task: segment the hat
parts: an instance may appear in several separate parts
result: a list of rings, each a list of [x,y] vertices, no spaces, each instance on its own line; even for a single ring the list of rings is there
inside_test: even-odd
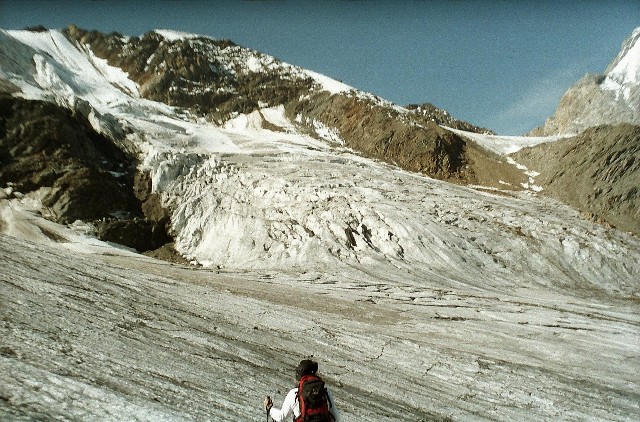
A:
[[[318,369],[318,363],[311,360],[306,359],[301,361],[296,369],[296,380],[300,380],[304,375],[311,375],[316,373]]]

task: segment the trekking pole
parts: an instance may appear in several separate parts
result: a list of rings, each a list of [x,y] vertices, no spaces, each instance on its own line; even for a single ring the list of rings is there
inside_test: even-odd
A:
[[[269,405],[265,406],[266,414],[266,422],[269,422],[270,408],[269,410],[268,406]],[[268,396],[267,395],[266,400],[267,403],[271,401],[270,396]]]

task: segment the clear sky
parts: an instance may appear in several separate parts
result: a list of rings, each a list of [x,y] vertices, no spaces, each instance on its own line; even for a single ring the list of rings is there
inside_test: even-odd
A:
[[[563,93],[576,81],[587,73],[601,73],[616,55],[622,42],[640,23],[640,0],[616,1],[418,0],[253,0],[200,1],[138,0],[57,0],[0,0],[0,29],[19,29],[40,24],[50,28],[62,28],[72,23],[83,28],[138,36],[152,29],[171,29],[229,39],[239,44],[274,56],[284,61],[322,73],[401,105],[429,102],[448,111],[454,116],[505,134],[521,134],[539,125],[553,113]]]

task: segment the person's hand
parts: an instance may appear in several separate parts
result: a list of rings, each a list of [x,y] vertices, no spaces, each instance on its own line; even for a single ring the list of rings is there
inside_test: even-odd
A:
[[[266,396],[266,397],[263,403],[264,407],[266,411],[270,411],[270,410],[273,406],[272,400],[271,400],[270,396]]]

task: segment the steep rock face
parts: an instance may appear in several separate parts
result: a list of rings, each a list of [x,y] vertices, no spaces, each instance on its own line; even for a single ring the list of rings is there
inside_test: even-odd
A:
[[[354,95],[330,95],[326,92],[318,95],[288,104],[288,110],[291,118],[302,123],[312,124],[319,121],[325,126],[336,129],[346,145],[368,156],[394,163],[408,170],[427,174],[443,179],[469,180],[473,176],[466,166],[465,143],[460,137],[441,128],[433,122],[402,111],[401,109],[387,107],[371,98]]]
[[[393,106],[376,97],[353,92],[334,95],[322,92],[315,95],[291,102],[286,106],[289,117],[302,125],[306,125],[310,132],[318,131],[318,126],[335,130],[334,134],[349,147],[367,156],[388,162],[410,171],[423,173],[432,177],[456,183],[472,184],[505,188],[504,181],[517,190],[526,179],[522,173],[504,159],[439,126],[443,124],[470,128],[470,124],[451,118],[445,121],[438,121],[437,115],[445,116],[444,112],[422,108],[410,110]],[[472,127],[479,132],[482,128]]]
[[[154,220],[144,219],[140,201],[134,194],[134,176],[136,169],[136,159],[118,147],[114,142],[93,130],[85,117],[74,114],[69,110],[49,102],[33,101],[7,96],[0,96],[0,187],[8,186],[11,192],[29,193],[44,188],[42,204],[53,220],[64,223],[71,223],[77,220],[94,221],[100,238],[135,248],[140,251],[158,248],[169,241],[165,228],[166,220],[161,217]],[[125,236],[113,227],[125,227],[130,233]]]
[[[109,193],[108,186],[130,185],[131,159],[107,139],[93,131],[89,124],[75,116],[68,110],[50,103],[4,96],[0,98],[0,160],[2,164],[0,171],[0,184],[11,183],[17,191],[28,192],[43,187],[52,187],[52,191],[43,199],[51,208],[56,219],[62,221],[72,221],[77,217],[76,212],[88,218],[101,218],[122,210],[135,213],[135,198],[125,193]],[[73,211],[69,211],[69,203],[74,201],[76,189],[83,190],[85,204],[82,210],[77,208],[82,206],[79,202]],[[100,189],[101,184],[105,186],[106,192]]]
[[[640,28],[637,28],[623,44],[619,53],[602,75],[594,74],[588,74],[571,87],[562,98],[554,116],[548,119],[543,126],[533,130],[530,134],[534,136],[552,135],[566,133],[579,133],[590,127],[607,124],[631,123],[640,126]]]
[[[544,187],[543,194],[548,194],[582,211],[596,221],[605,222],[622,230],[640,234],[640,127],[627,124],[590,128],[577,137],[524,149],[513,155],[516,160],[541,173],[535,180]]]

